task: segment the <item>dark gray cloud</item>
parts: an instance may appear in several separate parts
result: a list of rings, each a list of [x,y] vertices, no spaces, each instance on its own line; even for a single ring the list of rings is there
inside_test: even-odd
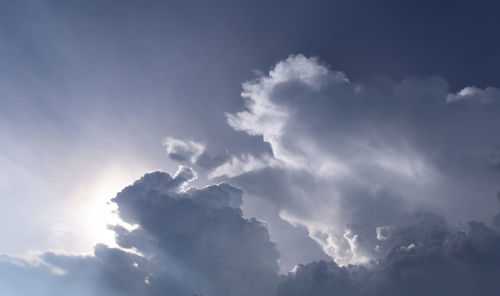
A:
[[[278,254],[270,240],[267,230],[263,223],[253,219],[243,219],[240,208],[242,191],[225,184],[211,186],[201,189],[194,189],[184,192],[179,192],[178,177],[183,175],[178,173],[172,178],[167,173],[156,172],[147,175],[119,193],[113,201],[117,203],[119,215],[124,221],[140,227],[129,232],[122,229],[117,237],[118,244],[123,247],[136,249],[148,257],[155,270],[148,279],[150,290],[154,291],[152,295],[159,295],[167,290],[175,294],[238,295],[270,295],[276,282]]]
[[[409,223],[398,225],[399,230],[392,235],[397,238],[403,235],[404,239],[393,245],[385,256],[370,266],[352,266],[341,267],[333,262],[320,261],[297,267],[295,271],[285,275],[276,295],[279,295],[401,295],[497,295],[500,285],[497,280],[500,275],[500,235],[479,222],[470,222],[466,231],[454,233],[449,232],[444,224],[436,223],[435,218],[428,219],[425,215]]]
[[[242,218],[241,203],[242,191],[227,184],[214,185],[199,189],[182,190],[184,185],[196,176],[191,169],[182,166],[174,176],[161,172],[149,173],[121,191],[113,200],[118,206],[118,213],[122,220],[136,226],[132,231],[120,226],[110,226],[116,232],[116,241],[123,250],[97,245],[93,256],[67,256],[54,253],[45,253],[39,259],[44,263],[38,267],[19,267],[11,263],[1,264],[2,274],[13,274],[14,282],[3,276],[0,291],[4,295],[19,295],[26,291],[36,291],[36,295],[163,295],[167,293],[174,295],[272,295],[278,282],[278,253],[271,241],[265,224],[255,219]],[[21,285],[25,279],[29,286]],[[54,275],[53,270],[60,272]],[[40,291],[38,285],[44,287]]]

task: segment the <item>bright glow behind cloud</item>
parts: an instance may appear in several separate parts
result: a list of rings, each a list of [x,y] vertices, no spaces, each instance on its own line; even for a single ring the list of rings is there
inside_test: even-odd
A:
[[[72,197],[74,210],[74,216],[77,221],[78,228],[82,229],[82,242],[88,244],[85,248],[90,251],[98,243],[103,243],[110,246],[116,246],[114,235],[113,231],[108,229],[108,225],[121,225],[128,228],[132,226],[120,220],[116,212],[116,204],[109,202],[121,189],[133,182],[137,177],[134,170],[130,170],[130,168],[113,165],[115,166],[104,167],[98,171],[85,182],[76,187]],[[73,231],[71,228],[67,231]]]

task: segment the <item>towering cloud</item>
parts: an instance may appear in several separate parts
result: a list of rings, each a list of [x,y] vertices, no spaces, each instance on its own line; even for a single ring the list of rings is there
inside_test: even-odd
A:
[[[272,295],[278,282],[278,254],[269,238],[265,224],[255,219],[244,219],[240,210],[242,191],[227,184],[214,185],[199,189],[183,190],[183,186],[195,177],[195,173],[187,167],[181,167],[174,176],[161,172],[150,173],[121,191],[113,200],[118,206],[118,212],[121,218],[135,227],[132,231],[118,225],[113,227],[120,250],[98,245],[93,256],[78,257],[46,253],[41,258],[42,264],[37,267],[18,266],[12,262],[0,264],[2,275],[9,275],[0,279],[0,291],[2,295],[163,295],[254,295]]]
[[[278,254],[270,240],[264,224],[254,219],[248,220],[243,218],[240,210],[242,191],[226,184],[213,185],[202,189],[191,189],[185,192],[180,191],[180,184],[191,178],[192,172],[184,167],[173,178],[168,174],[159,172],[148,174],[118,194],[113,201],[117,203],[120,217],[125,221],[138,227],[130,232],[121,227],[116,228],[118,244],[124,248],[135,249],[148,258],[152,272],[148,278],[148,289],[154,295],[160,295],[166,291],[178,295],[202,294],[207,295],[270,295],[276,282]]]
[[[498,163],[496,152],[500,146],[500,133],[494,131],[500,124],[500,90],[493,88],[467,87],[457,93],[450,93],[446,81],[437,77],[408,79],[397,82],[384,77],[377,77],[361,82],[350,81],[344,73],[331,70],[317,59],[296,55],[278,63],[268,74],[244,83],[242,95],[246,103],[246,110],[233,114],[227,114],[228,123],[235,129],[261,138],[272,147],[273,157],[240,159],[218,169],[218,175],[226,175],[246,191],[272,201],[281,217],[292,224],[306,226],[311,237],[321,244],[325,252],[342,265],[364,263],[377,257],[376,228],[396,223],[419,208],[437,210],[453,223],[475,219],[484,219],[494,214],[496,206],[494,197],[499,188],[499,177],[494,168]]]
[[[98,244],[92,255],[80,256],[48,252],[37,257],[34,263],[7,256],[0,257],[0,295],[70,295],[206,296],[383,295],[497,295],[500,288],[500,216],[498,212],[500,147],[500,90],[493,88],[468,87],[451,93],[445,81],[436,77],[398,81],[380,77],[353,83],[344,73],[331,70],[317,59],[296,55],[278,63],[268,74],[243,84],[246,110],[226,116],[231,128],[260,138],[270,146],[270,152],[229,155],[229,150],[216,144],[165,138],[164,145],[169,157],[183,164],[174,175],[162,172],[148,173],[113,197],[119,217],[129,225],[112,225],[118,248]],[[192,166],[211,177],[228,182],[199,188],[190,188],[198,173],[186,165]],[[313,257],[326,258],[332,259],[302,263],[286,274],[279,275],[279,260],[302,260]],[[247,217],[265,217],[267,221]]]

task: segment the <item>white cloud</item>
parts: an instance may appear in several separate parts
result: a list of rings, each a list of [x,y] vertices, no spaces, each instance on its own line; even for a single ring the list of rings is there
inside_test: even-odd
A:
[[[500,90],[495,88],[489,87],[482,89],[473,86],[469,86],[464,88],[455,94],[448,94],[446,98],[447,102],[455,102],[463,100],[477,100],[482,103],[490,103],[500,98]]]
[[[268,74],[244,83],[242,96],[246,104],[246,110],[233,114],[226,114],[229,125],[235,129],[263,139],[272,148],[272,157],[263,159],[249,155],[241,159],[235,158],[215,170],[213,176],[229,176],[240,186],[273,201],[280,210],[281,217],[290,223],[307,226],[311,237],[321,244],[325,252],[341,264],[365,262],[377,255],[373,250],[377,241],[377,227],[395,222],[413,207],[432,208],[442,212],[453,221],[472,219],[491,214],[492,196],[497,189],[493,181],[495,176],[487,157],[500,143],[500,133],[492,133],[492,128],[500,125],[500,92],[494,88],[467,87],[456,94],[449,94],[446,81],[436,77],[395,81],[387,80],[361,84],[352,82],[341,72],[331,70],[317,59],[296,55],[278,63]],[[469,107],[451,103],[471,99],[484,104]],[[387,200],[401,201],[391,212]],[[271,176],[279,182],[268,182],[257,175]],[[476,196],[480,203],[470,200],[471,195]],[[373,205],[371,209],[364,209],[367,204]],[[362,211],[365,216],[357,215]]]
[[[162,143],[166,150],[168,157],[174,160],[178,161],[183,162],[187,161],[191,163],[195,163],[198,158],[203,152],[205,150],[205,146],[203,144],[193,141],[187,141],[170,137],[166,137]]]
[[[255,296],[290,295],[328,295],[332,293],[347,295],[400,295],[405,292],[411,295],[470,295],[480,288],[479,295],[489,295],[498,289],[500,239],[498,233],[478,221],[469,223],[467,231],[454,232],[441,215],[419,210],[431,208],[467,220],[461,213],[486,215],[497,211],[487,200],[499,191],[496,152],[500,146],[500,134],[492,132],[500,120],[499,94],[497,89],[468,87],[456,94],[449,94],[446,83],[440,78],[415,79],[358,84],[349,81],[343,73],[330,70],[316,59],[297,55],[278,63],[267,75],[243,84],[247,110],[226,117],[234,129],[258,136],[271,145],[272,154],[245,154],[231,157],[226,149],[173,138],[165,138],[164,145],[170,158],[212,170],[210,177],[227,178],[244,190],[225,183],[198,188],[187,188],[198,175],[191,168],[181,165],[174,175],[161,172],[149,173],[125,188],[114,199],[120,219],[134,227],[112,226],[119,249],[97,244],[93,255],[79,256],[44,253],[35,264],[0,255],[0,293],[8,295],[143,295],[186,294]],[[279,255],[269,234],[274,225],[242,215],[243,190],[267,200],[266,210],[309,234],[336,263],[321,261],[299,266],[280,280],[278,272]],[[500,217],[497,213],[492,224],[498,228]],[[59,232],[67,231],[60,227],[54,227]]]
[[[263,168],[275,166],[279,166],[279,162],[274,159],[270,156],[266,155],[259,157],[255,157],[250,154],[243,154],[239,157],[233,156],[228,161],[221,165],[215,168],[208,176],[209,178],[226,177],[234,177],[249,172],[257,171]]]

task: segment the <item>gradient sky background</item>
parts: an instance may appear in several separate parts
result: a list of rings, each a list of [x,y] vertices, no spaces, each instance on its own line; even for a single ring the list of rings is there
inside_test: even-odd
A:
[[[473,219],[491,225],[491,220],[500,208],[495,196],[500,190],[500,114],[499,110],[500,28],[498,1],[357,0],[309,1],[131,1],[20,0],[0,2],[0,253],[10,256],[29,258],[48,250],[70,254],[90,254],[99,242],[115,247],[114,232],[105,225],[119,221],[109,200],[145,173],[160,170],[175,174],[179,163],[193,167],[199,177],[190,184],[199,187],[225,181],[243,190],[243,217],[264,219],[280,256],[279,267],[282,274],[300,263],[333,259],[338,263],[359,263],[371,256],[364,253],[357,259],[337,259],[326,240],[339,225],[356,223],[344,218],[344,198],[328,196],[342,184],[350,188],[338,194],[353,200],[372,185],[379,185],[376,198],[354,202],[346,207],[359,215],[388,195],[399,211],[409,199],[413,210],[419,207],[439,213],[457,230]],[[270,143],[272,123],[265,118],[279,115],[249,111],[262,124],[264,131],[249,128],[243,120],[231,122],[230,115],[250,108],[241,97],[242,83],[265,77],[282,62],[285,75],[269,84],[289,83],[265,93],[290,110],[296,110],[293,127],[278,136],[278,143]],[[344,136],[371,141],[356,123],[369,120],[377,139],[393,144],[391,157],[380,156],[381,173],[374,167],[359,169],[357,165],[371,163],[370,152],[390,151],[373,142],[374,151],[355,148]],[[358,177],[368,179],[370,186],[332,181],[307,170],[317,170],[316,162],[340,158]],[[311,95],[316,86],[309,78],[325,86],[319,97],[354,96],[356,87],[370,90],[367,95],[376,103],[326,103],[319,107],[297,99],[283,104],[285,98]],[[401,107],[396,101],[380,97],[404,97],[411,101],[442,96],[443,100],[456,93],[457,102],[463,97],[491,103],[490,107],[465,105],[451,111],[438,104],[428,107]],[[194,155],[190,148],[168,158],[166,137],[199,143],[208,154],[206,162],[186,160]],[[327,80],[341,70],[353,85],[340,90],[315,76],[303,78],[301,67],[312,67],[311,72],[328,69]],[[388,180],[396,180],[383,170],[406,171],[393,161],[409,162],[408,184],[393,187]],[[214,179],[214,171],[232,158],[242,160],[253,158],[256,162],[232,174],[223,166]],[[294,165],[304,161],[311,165],[300,174]],[[410,135],[407,144],[396,143],[400,134]],[[474,86],[473,93],[460,97],[460,90]],[[316,146],[317,150],[296,144],[302,140]],[[292,183],[304,194],[289,193]],[[409,193],[401,198],[395,197],[400,189]],[[413,173],[425,175],[421,185]],[[375,227],[379,220],[362,220]],[[414,196],[425,196],[413,205]],[[305,158],[288,159],[291,154]],[[250,94],[250,98],[258,101],[257,94]]]

